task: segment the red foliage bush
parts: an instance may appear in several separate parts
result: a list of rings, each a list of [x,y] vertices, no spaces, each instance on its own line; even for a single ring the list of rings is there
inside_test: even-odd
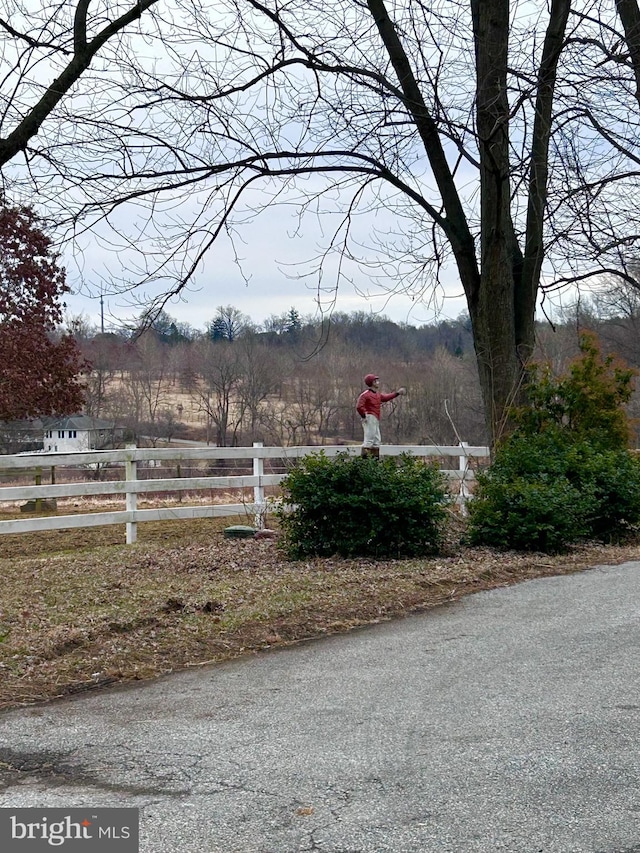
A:
[[[52,251],[50,238],[41,229],[37,215],[29,207],[12,207],[4,205],[0,209],[0,421],[48,415],[72,414],[82,408],[84,395],[81,374],[88,368],[72,336],[56,334],[56,328],[62,319],[63,296],[68,290],[65,280],[65,270],[58,265],[58,255]]]

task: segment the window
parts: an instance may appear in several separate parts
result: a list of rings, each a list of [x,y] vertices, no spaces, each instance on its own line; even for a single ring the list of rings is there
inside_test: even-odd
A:
[[[64,438],[64,430],[58,430],[58,438]]]
[[[69,430],[68,433],[68,438],[76,438],[77,436],[77,431],[75,430]]]

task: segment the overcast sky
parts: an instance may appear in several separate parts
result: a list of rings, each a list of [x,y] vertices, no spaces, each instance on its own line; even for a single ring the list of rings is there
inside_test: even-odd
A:
[[[268,190],[262,185],[243,194],[243,207],[237,212],[238,236],[232,246],[224,236],[217,241],[180,297],[171,299],[164,307],[171,316],[201,331],[220,305],[233,305],[259,325],[272,315],[281,316],[294,306],[300,314],[316,316],[334,311],[346,312],[365,311],[417,326],[455,317],[468,310],[454,265],[442,272],[440,287],[435,292],[427,273],[422,281],[404,284],[403,271],[388,269],[386,277],[375,279],[373,273],[348,262],[339,275],[338,266],[345,258],[338,252],[325,259],[321,280],[311,274],[314,261],[340,229],[345,209],[330,213],[332,194],[300,221],[294,212],[296,191],[289,196],[273,186],[268,191],[280,204],[254,216],[261,205],[259,194]],[[167,194],[166,204],[152,197],[146,210],[135,203],[114,208],[108,218],[113,231],[97,229],[80,237],[76,246],[63,252],[68,282],[74,292],[67,297],[68,314],[84,314],[96,327],[100,322],[100,293],[104,294],[105,325],[128,321],[142,314],[143,306],[167,288],[167,281],[180,279],[183,269],[172,270],[156,290],[136,288],[133,300],[114,292],[120,285],[144,279],[145,252],[151,260],[155,249],[162,245],[164,220],[166,238],[178,219],[195,222],[203,235],[216,224],[216,208],[207,206],[210,189],[205,185],[181,194]],[[393,192],[382,188],[376,205],[368,205],[365,192],[361,206],[362,217],[354,207],[351,225],[355,245],[366,259],[375,258],[376,235],[386,235],[393,251],[396,238],[398,258],[408,250],[401,243],[416,222],[416,233],[428,235],[431,224],[427,217],[422,229],[417,211],[416,220],[399,218],[387,203]],[[420,145],[416,147],[413,175],[424,182],[427,196],[430,172]],[[457,180],[475,194],[475,171],[463,161],[456,165]],[[314,198],[324,178],[306,177],[301,190],[305,199]],[[111,244],[119,230],[138,246],[139,253]],[[154,210],[152,233],[137,241],[150,210]],[[422,249],[429,255],[431,248],[417,241],[414,268],[420,268]],[[528,3],[513,4],[520,14],[529,14]],[[296,135],[294,121],[287,123],[288,133]],[[152,58],[155,64],[163,62],[162,55]],[[234,255],[240,258],[240,269],[234,261]],[[405,291],[413,286],[413,295]]]
[[[318,294],[317,290],[301,281],[289,280],[279,272],[275,263],[264,260],[261,267],[256,263],[250,282],[246,284],[238,271],[230,267],[223,281],[205,283],[203,275],[200,286],[194,286],[180,298],[174,298],[164,308],[173,318],[202,330],[208,321],[215,315],[217,306],[232,304],[259,325],[270,316],[285,314],[294,306],[301,315],[318,315],[334,310],[348,313],[362,311],[386,316],[396,322],[419,326],[443,319],[454,319],[466,310],[466,305],[457,288],[452,288],[452,296],[440,304],[437,309],[400,294],[390,295],[382,292],[366,297],[359,294],[347,283],[341,286],[334,300],[331,293]],[[85,314],[95,326],[99,325],[100,311],[100,298],[76,293],[66,296],[68,314]],[[105,324],[110,325],[138,313],[123,297],[106,295],[104,299]],[[73,275],[68,279],[73,285]]]
[[[319,293],[317,282],[294,277],[306,269],[304,261],[290,263],[282,262],[289,241],[285,233],[270,245],[257,245],[252,241],[245,249],[241,272],[233,260],[231,252],[220,247],[209,256],[193,285],[180,296],[172,298],[165,306],[167,313],[180,322],[187,323],[197,330],[203,330],[220,305],[233,305],[259,325],[272,315],[281,316],[295,306],[300,315],[320,318],[333,311],[349,313],[363,311],[417,327],[449,319],[454,320],[469,311],[454,269],[444,279],[444,285],[433,298],[415,299],[402,292],[391,293],[394,288],[402,290],[400,281],[374,281],[362,271],[354,271],[353,282],[343,281],[335,293],[335,276],[325,276],[326,287]],[[100,327],[100,282],[107,279],[114,264],[114,255],[89,238],[81,256],[63,255],[67,270],[67,280],[73,292],[66,296],[67,314],[71,316],[82,314],[96,327]],[[141,313],[141,307],[126,296],[106,293],[103,298],[105,327],[129,323]],[[566,288],[546,301],[545,307],[548,315],[561,306],[576,301],[577,291]],[[93,285],[89,294],[88,281]],[[545,316],[539,310],[539,320]]]
[[[455,319],[467,309],[454,267],[444,279],[445,283],[434,295],[433,282],[425,281],[424,299],[414,298],[405,293],[401,276],[379,279],[351,263],[336,290],[338,255],[325,261],[322,280],[311,273],[314,258],[326,240],[318,222],[308,221],[301,230],[297,218],[285,208],[277,207],[243,226],[233,246],[228,240],[218,242],[208,254],[188,289],[168,302],[164,309],[173,317],[201,330],[215,314],[217,306],[232,304],[259,325],[270,316],[284,314],[294,306],[302,316],[338,311],[347,312],[363,311],[386,316],[395,321],[419,326],[443,319]],[[140,315],[142,309],[138,301],[154,294],[153,290],[136,289],[134,298],[109,293],[109,278],[117,283],[129,275],[135,277],[135,257],[106,244],[97,231],[84,236],[72,252],[70,246],[62,252],[68,281],[73,293],[66,298],[68,315],[84,314],[98,327],[100,320],[100,289],[104,291],[105,326]]]
[[[234,252],[228,243],[218,243],[206,259],[189,288],[166,304],[165,310],[178,321],[187,323],[197,330],[203,330],[220,305],[232,305],[251,318],[254,323],[261,324],[269,317],[283,315],[293,307],[303,316],[319,317],[333,311],[349,313],[360,311],[385,316],[396,322],[419,326],[457,317],[468,311],[456,271],[452,266],[443,276],[442,287],[433,292],[432,282],[426,282],[424,298],[413,298],[404,292],[402,279],[377,280],[355,266],[349,268],[350,278],[341,282],[336,293],[336,275],[331,263],[327,263],[320,292],[317,277],[302,277],[311,268],[308,259],[318,252],[316,234],[293,236],[275,210],[271,216],[261,218],[242,231],[242,242],[236,241],[235,250],[241,257],[242,272],[234,260]],[[100,288],[104,290],[104,318],[106,327],[129,322],[143,311],[139,301],[145,291],[136,291],[135,301],[123,294],[113,295],[108,292],[108,278],[119,279],[118,263],[123,260],[123,254],[107,247],[92,233],[86,236],[81,253],[68,249],[62,254],[67,271],[67,281],[73,292],[66,297],[67,315],[84,315],[98,328],[100,324]],[[561,305],[574,301],[577,295],[574,289],[567,288],[546,301],[546,311],[551,314]]]

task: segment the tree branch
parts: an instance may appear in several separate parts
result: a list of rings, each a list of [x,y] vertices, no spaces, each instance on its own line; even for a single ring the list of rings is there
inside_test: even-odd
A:
[[[32,48],[53,48],[57,51],[64,54],[69,54],[69,51],[56,46],[50,42],[43,42],[35,39],[25,33],[20,32],[10,25],[7,21],[0,19],[0,28],[3,29],[13,37],[25,42]]]
[[[470,299],[476,298],[474,292],[480,284],[474,242],[438,132],[437,127],[424,100],[407,55],[403,47],[395,27],[388,14],[383,0],[367,0],[367,4],[394,69],[402,91],[402,103],[413,118],[428,157],[443,203],[446,214],[443,227],[451,243],[465,291]]]
[[[48,88],[40,100],[34,105],[11,133],[4,139],[0,140],[0,167],[6,164],[18,153],[26,148],[31,138],[37,134],[41,126],[64,96],[79,79],[89,66],[93,58],[109,39],[137,19],[159,0],[138,0],[130,10],[108,25],[89,42],[86,41],[86,18],[90,0],[79,0],[76,10],[74,25],[74,55],[61,74]]]
[[[535,310],[535,302],[544,255],[543,232],[548,190],[549,146],[551,135],[554,97],[558,65],[563,46],[571,4],[570,0],[553,0],[544,42],[538,79],[532,140],[524,259],[522,268],[521,285],[516,291],[516,322],[524,322]]]

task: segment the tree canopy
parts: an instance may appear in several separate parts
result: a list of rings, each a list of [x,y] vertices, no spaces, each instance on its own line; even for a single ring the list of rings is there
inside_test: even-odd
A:
[[[84,392],[79,378],[86,365],[72,336],[66,335],[55,337],[54,332],[62,317],[62,297],[67,290],[64,269],[58,265],[58,258],[51,250],[51,241],[41,229],[37,217],[28,207],[0,207],[0,363],[2,367],[2,379],[0,383],[0,420],[13,420],[45,415],[69,414],[81,410]]]
[[[318,0],[223,0],[215,5],[173,0],[164,3],[50,2],[38,13],[25,6],[2,25],[15,50],[5,52],[3,133],[5,162],[17,158],[6,180],[38,188],[43,204],[75,230],[79,222],[110,229],[116,245],[140,250],[137,269],[122,286],[162,285],[163,293],[180,293],[191,283],[204,257],[220,242],[241,234],[248,220],[280,203],[298,209],[302,230],[309,215],[324,220],[324,240],[313,263],[295,269],[300,275],[317,274],[319,288],[354,276],[354,263],[393,291],[404,288],[418,298],[431,298],[453,269],[467,300],[488,425],[494,439],[503,431],[511,402],[520,398],[534,341],[534,314],[541,291],[606,272],[628,277],[640,243],[635,204],[639,160],[640,18],[637,0],[551,0],[545,5],[516,0],[339,0],[329,5]],[[45,107],[37,77],[44,58],[54,74]],[[77,88],[57,86],[71,74]],[[19,146],[7,144],[20,127]]]

